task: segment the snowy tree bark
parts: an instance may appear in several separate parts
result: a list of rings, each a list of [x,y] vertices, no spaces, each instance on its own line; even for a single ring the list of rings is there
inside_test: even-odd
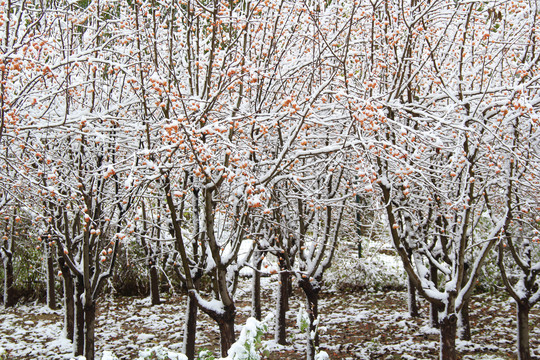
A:
[[[13,254],[15,245],[14,244],[13,234],[15,225],[15,220],[13,219],[10,228],[7,223],[5,231],[6,236],[4,236],[3,241],[0,246],[0,254],[3,264],[4,274],[3,299],[4,307],[6,308],[14,306],[16,302],[15,295],[14,279]]]
[[[183,338],[183,353],[187,356],[189,360],[194,360],[196,355],[195,351],[195,347],[197,320],[198,304],[195,295],[190,292],[188,295],[188,299],[187,308],[185,316],[186,317]]]
[[[50,244],[45,246],[46,252],[46,265],[47,287],[47,306],[51,309],[55,310],[57,308],[56,301],[55,278],[56,275],[54,269],[54,260],[53,249],[54,245]]]
[[[439,307],[434,303],[430,303],[430,326],[433,328],[439,328]],[[438,285],[438,271],[436,266],[432,263],[431,265],[430,263],[430,278],[436,288]]]
[[[157,267],[157,255],[154,248],[151,243],[151,241],[147,238],[149,230],[148,227],[149,218],[147,216],[146,206],[144,201],[141,202],[142,224],[142,232],[140,238],[141,244],[145,253],[146,259],[147,257],[146,263],[149,275],[149,284],[151,303],[153,305],[161,304],[159,292],[159,275]],[[153,234],[154,226],[151,225],[152,236]],[[159,237],[160,230],[157,231]]]
[[[224,307],[224,312],[215,319],[218,325],[220,332],[220,336],[221,356],[226,357],[228,351],[234,343],[235,339],[234,326],[236,311],[234,304]]]
[[[66,335],[66,338],[72,341],[74,340],[75,309],[75,294],[74,281],[68,265],[62,255],[61,247],[57,245],[57,262],[61,273],[63,286],[63,301],[64,323],[64,331]]]
[[[531,358],[530,350],[529,327],[529,315],[530,307],[527,301],[520,302],[516,302],[517,306],[517,335],[518,357],[519,360],[530,360]]]
[[[279,344],[283,345],[287,345],[287,339],[286,314],[288,310],[289,288],[289,279],[290,275],[286,270],[282,268],[279,274],[278,290],[277,295],[276,324],[275,335],[275,339]]]
[[[409,315],[412,317],[419,317],[419,310],[417,298],[417,292],[413,282],[412,281],[409,275],[408,276],[408,307]]]
[[[161,303],[159,291],[159,274],[154,259],[150,259],[149,271],[150,289],[150,293],[151,301],[152,305],[158,305]]]
[[[195,349],[195,345],[197,326],[197,321],[198,305],[195,293],[189,292],[186,314],[186,320],[183,337],[183,347],[185,355],[187,356],[189,360],[194,360],[196,356]],[[193,185],[192,192],[192,212],[193,238],[192,245],[194,258],[196,262],[203,258],[199,252],[200,248],[199,243],[202,237],[200,230],[200,219],[199,196],[200,191],[197,186]],[[201,277],[203,276],[203,271],[199,268],[197,268],[193,277],[192,283],[195,290],[199,289]],[[176,243],[177,251],[179,248],[178,243]],[[187,284],[186,277],[183,282]],[[193,183],[193,179],[191,179],[191,183]]]
[[[469,341],[471,340],[471,332],[469,312],[469,308],[470,300],[465,300],[458,316],[458,335],[460,340]]]
[[[4,290],[3,297],[4,307],[10,307],[14,306],[16,302],[15,297],[14,279],[14,275],[12,257],[13,256],[12,252],[7,249],[3,247],[1,251],[2,255],[4,274]]]
[[[252,288],[252,312],[251,316],[260,321],[262,316],[261,303],[261,276],[260,272],[262,263],[262,253],[257,247],[253,254],[252,263],[253,267]]]
[[[84,355],[85,345],[85,317],[83,304],[84,290],[84,286],[82,282],[82,278],[77,278],[75,284],[75,295],[74,328],[73,351],[75,356],[79,356]]]
[[[440,360],[456,360],[456,350],[455,346],[457,327],[457,317],[454,313],[443,317],[440,322]]]
[[[306,360],[315,360],[316,349],[319,345],[319,336],[317,330],[316,332],[318,317],[318,303],[320,287],[315,280],[310,281],[308,278],[300,278],[299,283],[306,297],[307,312],[309,317],[309,325],[306,330],[307,341],[306,348]]]
[[[459,339],[465,341],[471,341],[471,332],[469,312],[470,298],[463,300],[462,306],[458,314],[458,331],[457,331]],[[465,273],[463,279],[463,283],[467,283],[468,278],[467,273],[470,267],[467,261],[464,265]]]
[[[94,359],[95,353],[95,328],[96,308],[96,304],[94,300],[88,301],[84,304],[84,311],[85,333],[85,344],[84,354],[85,358],[89,360]]]
[[[75,323],[74,315],[75,311],[74,306],[74,286],[72,277],[69,274],[64,276],[64,272],[70,271],[67,267],[62,270],[64,297],[64,330],[66,334],[66,338],[73,341],[74,335],[74,321]]]

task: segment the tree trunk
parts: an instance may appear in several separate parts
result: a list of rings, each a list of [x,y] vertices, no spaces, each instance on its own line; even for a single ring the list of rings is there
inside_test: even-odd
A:
[[[317,326],[316,321],[318,318],[318,291],[317,291],[309,297],[308,297],[307,301],[309,320],[309,326],[307,330],[307,335],[308,341],[306,351],[306,360],[314,360],[316,353],[316,349],[319,345],[319,336],[316,330]],[[312,334],[315,334],[313,338],[312,339]]]
[[[50,309],[55,310],[57,307],[56,302],[55,279],[54,263],[53,252],[53,248],[51,244],[50,246],[46,247],[47,255],[47,304]]]
[[[318,333],[316,329],[318,325],[316,323],[318,319],[318,300],[320,289],[318,285],[314,284],[306,278],[302,278],[299,283],[304,292],[306,296],[307,311],[309,318],[309,325],[306,330],[307,334],[306,335],[307,339],[306,348],[306,360],[315,360],[315,355],[316,349],[319,345],[319,338]],[[315,334],[316,335],[312,338],[311,334]]]
[[[286,338],[287,334],[286,327],[286,313],[288,309],[289,287],[289,274],[285,271],[281,271],[279,275],[279,281],[277,297],[276,322],[275,334],[275,338],[278,344],[285,345],[288,343]]]
[[[75,293],[74,282],[70,270],[63,257],[61,247],[57,247],[57,260],[58,266],[61,272],[63,287],[63,295],[64,327],[66,338],[73,341],[74,337],[75,309],[75,298],[74,300]]]
[[[260,271],[262,262],[261,255],[261,250],[256,249],[253,254],[253,259],[252,263],[254,268],[252,282],[252,317],[260,321],[262,316],[261,305],[261,278]]]
[[[191,292],[188,292],[188,300],[186,312],[186,318],[184,327],[183,342],[183,351],[189,360],[193,360],[196,358],[195,347],[197,324],[197,319],[198,305],[195,294]],[[200,226],[199,197],[199,190],[194,184],[193,188],[192,207],[193,240],[192,243],[195,261],[198,262],[199,256],[199,247],[198,243],[201,239]],[[192,280],[196,291],[199,287],[202,274],[202,270],[198,269]],[[192,177],[190,181],[194,181]]]
[[[74,306],[74,287],[73,280],[70,275],[63,272],[64,304],[64,327],[67,339],[72,340],[74,339],[74,321],[75,323],[74,314],[75,313]],[[69,271],[66,266],[65,271]]]
[[[318,325],[317,325],[315,321],[318,320],[318,291],[312,299],[308,299],[308,304],[309,308],[308,312],[310,321],[309,327],[309,331],[308,336],[311,341],[308,345],[308,354],[310,353],[313,355],[306,358],[309,360],[314,359],[315,355],[315,351],[319,344],[319,335],[316,329]],[[315,334],[315,335],[311,340],[311,334]]]
[[[433,328],[438,329],[440,328],[439,313],[439,308],[435,305],[431,303],[430,306],[430,326]]]
[[[152,305],[157,305],[161,303],[160,299],[159,290],[159,276],[157,268],[153,259],[152,262],[150,265],[149,271],[150,279],[150,291],[151,301]]]
[[[460,340],[469,341],[471,340],[471,334],[469,314],[469,307],[470,299],[465,300],[461,309],[458,315],[458,334]],[[470,266],[466,261],[464,265],[465,273],[463,279],[464,284],[467,282],[469,277],[467,272]]]
[[[527,300],[521,302],[517,302],[517,335],[518,357],[519,360],[529,360],[531,359],[529,343],[529,315],[530,307]]]
[[[470,300],[465,301],[461,310],[459,314],[458,321],[458,331],[460,340],[469,341],[471,340],[471,332],[470,323],[469,310],[469,306]]]
[[[408,310],[411,317],[419,317],[419,312],[416,289],[409,275],[408,277]]]
[[[457,327],[457,317],[454,313],[443,317],[440,322],[440,360],[456,360],[456,350],[455,346]]]
[[[289,300],[292,293],[293,295],[293,283],[291,279],[291,278],[290,274],[287,278],[287,287],[288,291],[287,293],[288,295],[286,299],[285,305],[286,311],[289,311],[290,309],[290,305]]]
[[[73,347],[74,347],[74,355],[79,356],[84,354],[85,332],[84,333],[85,325],[85,316],[83,306],[84,287],[82,283],[82,279],[76,279],[75,296],[75,315]]]
[[[15,305],[16,301],[15,297],[14,278],[12,254],[3,250],[3,257],[2,255],[3,260],[4,276],[4,293],[3,295],[4,307],[11,307]]]
[[[95,330],[95,325],[96,305],[94,301],[89,304],[85,304],[84,309],[85,334],[84,351],[84,355],[86,358],[86,360],[94,360],[94,352]]]
[[[430,324],[432,328],[439,328],[439,306],[438,308],[436,304],[430,303]],[[436,266],[432,264],[431,263],[430,270],[430,278],[436,288],[438,285],[438,271]]]
[[[186,312],[186,318],[184,330],[183,347],[184,354],[186,355],[189,360],[195,360],[195,341],[196,337],[197,317],[197,307],[198,305],[194,294],[190,293],[188,295],[188,300]]]
[[[231,346],[234,344],[235,340],[234,326],[235,318],[235,309],[234,305],[228,306],[230,307],[225,307],[225,311],[219,319],[217,320],[220,332],[221,348],[221,357],[227,357],[227,353]]]

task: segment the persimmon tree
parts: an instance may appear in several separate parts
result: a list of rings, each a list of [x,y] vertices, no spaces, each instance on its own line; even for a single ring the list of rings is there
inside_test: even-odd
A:
[[[526,139],[533,133],[537,132],[537,126],[533,122],[522,121],[528,117],[527,110],[521,109],[526,113],[515,116],[513,120],[513,129],[509,131],[519,137],[519,133],[528,135],[518,140],[515,136],[505,148],[511,150],[510,154],[500,156],[505,152],[499,153],[499,159],[503,164],[502,176],[499,183],[491,186],[498,188],[496,194],[490,198],[490,210],[493,217],[504,215],[505,222],[498,249],[498,263],[501,273],[501,277],[507,291],[516,303],[517,315],[517,351],[519,359],[531,359],[529,343],[529,313],[532,307],[540,301],[540,293],[538,276],[540,272],[538,225],[539,216],[538,211],[538,156],[535,145],[531,146]]]
[[[29,115],[14,128],[11,142],[15,150],[12,165],[18,172],[18,176],[28,182],[40,199],[37,209],[47,224],[47,242],[56,243],[58,260],[64,280],[68,336],[73,318],[74,354],[94,359],[94,335],[96,303],[105,279],[113,273],[117,248],[126,226],[129,231],[132,225],[124,222],[130,208],[133,189],[124,187],[123,175],[130,170],[130,155],[133,149],[128,134],[138,132],[128,108],[130,103],[125,93],[126,75],[121,69],[123,59],[120,50],[123,45],[119,21],[109,21],[121,15],[122,8],[118,5],[91,3],[60,3],[54,8],[47,9],[53,24],[47,38],[47,54],[42,73],[35,80],[41,91],[36,99],[26,95],[25,102]]]
[[[318,319],[318,297],[324,272],[330,266],[334,249],[340,234],[341,221],[347,192],[343,164],[343,154],[348,145],[346,139],[350,130],[349,117],[336,105],[340,100],[339,92],[340,66],[348,56],[348,45],[355,6],[349,3],[329,2],[325,4],[305,3],[307,17],[304,21],[303,30],[311,34],[312,41],[303,44],[307,57],[301,56],[297,61],[305,59],[309,73],[297,72],[306,80],[291,88],[294,100],[305,98],[306,102],[298,103],[299,111],[295,111],[282,119],[277,126],[270,127],[267,149],[263,159],[282,158],[285,165],[278,175],[268,181],[271,197],[265,204],[262,213],[265,232],[258,244],[259,250],[275,255],[278,259],[279,277],[278,285],[275,336],[277,341],[282,344],[286,343],[285,315],[288,308],[288,290],[291,276],[295,276],[299,285],[305,293],[310,320],[306,332],[306,355],[309,360],[315,356],[315,349],[318,345],[318,337],[312,338]],[[290,143],[283,140],[284,129],[291,129],[290,123],[303,125],[296,134],[296,141]],[[320,59],[325,59],[326,63],[321,63]]]
[[[291,275],[295,277],[298,285],[304,291],[309,321],[306,330],[306,357],[310,359],[314,358],[318,344],[317,328],[319,321],[318,299],[325,270],[330,267],[334,252],[339,238],[347,196],[347,189],[343,186],[345,182],[344,170],[339,164],[341,155],[337,152],[316,157],[313,162],[307,162],[304,171],[297,171],[288,179],[282,179],[273,186],[273,199],[268,210],[272,215],[268,220],[275,229],[266,244],[265,250],[279,259],[279,289],[277,297],[276,339],[281,342],[285,334],[285,313],[288,307],[287,302],[289,279]],[[319,169],[313,168],[319,159],[324,165]]]
[[[348,3],[328,2],[324,4],[305,3],[302,11],[307,15],[298,20],[303,32],[311,34],[310,40],[300,43],[304,53],[295,54],[297,63],[306,65],[295,68],[290,72],[297,82],[285,88],[289,95],[282,104],[294,107],[276,122],[267,127],[268,134],[260,136],[260,140],[266,149],[261,156],[263,163],[278,159],[284,166],[273,178],[262,177],[272,196],[265,201],[261,215],[263,234],[257,245],[259,252],[273,254],[278,258],[279,278],[278,286],[275,335],[277,342],[286,344],[286,332],[285,317],[291,276],[295,276],[305,294],[310,314],[310,322],[307,330],[306,349],[307,358],[314,357],[318,339],[310,337],[318,320],[318,296],[324,271],[329,267],[339,233],[344,203],[344,181],[343,166],[339,164],[340,153],[346,146],[345,135],[350,128],[346,123],[347,117],[335,107],[340,96],[335,97],[339,67],[348,55],[348,43],[355,6]],[[296,137],[293,142],[286,141],[284,136],[292,130]],[[254,256],[256,264],[262,257]],[[269,112],[277,110],[262,108]],[[308,232],[317,234],[309,237]]]
[[[497,36],[499,16],[493,16],[496,9],[485,4],[426,3],[413,1],[408,8],[396,3],[372,4],[365,25],[370,29],[371,41],[360,43],[366,51],[363,57],[370,60],[368,71],[350,78],[348,95],[365,99],[356,112],[357,137],[372,160],[359,177],[364,179],[366,192],[376,191],[387,214],[391,237],[412,283],[423,297],[438,308],[441,331],[441,359],[456,359],[455,346],[457,315],[465,306],[474,288],[475,280],[489,251],[496,243],[504,225],[504,216],[496,217],[489,234],[480,237],[475,230],[487,206],[484,194],[489,194],[489,185],[497,171],[488,165],[489,149],[494,140],[489,127],[493,121],[494,102],[502,84],[508,84],[511,79],[507,73],[499,71],[503,52],[501,43],[490,39]],[[444,280],[439,284],[430,275],[429,268],[436,268]],[[516,33],[517,40],[522,34]]]
[[[251,216],[268,198],[268,184],[294,163],[293,147],[302,146],[301,132],[317,101],[332,80],[332,64],[322,73],[314,73],[324,53],[330,53],[330,44],[318,48],[318,42],[302,36],[302,25],[316,21],[302,4],[287,1],[262,3],[248,1],[235,3],[214,1],[205,6],[191,1],[180,7],[175,3],[156,11],[152,1],[135,5],[136,18],[135,27],[148,35],[135,42],[141,64],[145,64],[135,76],[145,118],[154,120],[145,125],[146,137],[139,155],[155,172],[156,182],[163,190],[184,276],[190,295],[189,307],[196,305],[215,320],[220,327],[223,356],[234,340],[233,328],[235,313],[233,294],[235,278],[246,257],[238,253],[250,232],[256,231],[259,223]],[[207,301],[197,289],[194,272],[202,263],[213,279],[212,301]],[[192,211],[194,222],[187,227],[179,212],[184,206]],[[191,227],[191,239],[185,239],[182,230]],[[253,252],[251,240],[245,254]],[[184,198],[191,198],[187,207]],[[266,149],[269,144],[276,149]]]
[[[50,24],[46,20],[46,9],[40,4],[35,4],[24,1],[7,1],[0,4],[0,76],[0,143],[2,147],[2,166],[0,180],[3,193],[2,199],[11,203],[12,209],[27,205],[24,193],[17,190],[22,180],[17,172],[23,169],[15,169],[11,161],[18,151],[11,149],[11,144],[18,135],[23,122],[34,114],[33,106],[43,88],[39,80],[46,71],[46,67],[44,59],[48,50],[44,40],[52,31]],[[10,283],[13,279],[13,236],[9,231],[4,234],[5,238],[2,255],[6,272],[5,280]],[[5,305],[12,305],[14,300],[13,295],[13,284],[5,287],[7,294]],[[6,227],[13,229],[17,226],[14,223]],[[49,302],[50,307],[55,307],[54,302]]]
[[[149,277],[149,281],[150,297],[152,305],[156,305],[160,304],[159,283],[159,279],[161,243],[169,238],[167,229],[163,229],[159,224],[161,217],[161,209],[147,209],[150,207],[156,207],[153,203],[147,204],[142,200],[135,216],[135,220],[140,220],[139,239],[145,255],[144,260],[147,266]]]
[[[537,4],[524,4],[512,2],[503,7],[492,11],[490,17],[496,17],[497,33],[493,40],[506,40],[506,57],[500,61],[497,79],[502,89],[494,98],[494,106],[490,114],[494,120],[490,128],[496,141],[489,154],[491,167],[497,167],[495,180],[491,185],[488,202],[492,219],[503,218],[504,224],[498,247],[498,263],[506,290],[516,303],[517,317],[517,353],[519,359],[532,359],[529,344],[529,311],[540,299],[539,280],[540,268],[538,228],[539,215],[538,182],[539,159],[538,146],[536,141],[539,125],[538,113],[539,109],[538,90],[538,54],[536,49],[539,39],[536,32],[539,19]]]
[[[228,102],[240,105],[245,94],[241,89],[236,97],[232,91],[230,76],[242,72],[240,65],[246,55],[249,20],[255,10],[248,1],[237,4],[214,1],[206,5],[191,2],[183,5],[173,2],[162,8],[150,1],[134,4],[135,18],[134,28],[147,32],[149,37],[136,39],[137,54],[142,64],[135,77],[141,100],[146,136],[141,146],[141,158],[156,175],[156,183],[160,186],[176,246],[180,258],[182,273],[189,291],[188,316],[185,338],[187,356],[194,357],[195,307],[199,307],[216,321],[220,328],[223,355],[234,342],[234,325],[235,309],[231,285],[233,281],[231,269],[237,262],[237,255],[245,232],[243,225],[248,217],[244,213],[248,203],[242,202],[231,212],[227,205],[236,203],[232,180],[235,176],[229,167],[236,167],[240,155],[245,151],[231,145],[241,139],[244,131],[235,114],[239,112],[226,106]],[[214,301],[207,301],[198,293],[195,267],[200,267],[209,262],[208,273],[212,275]],[[183,213],[178,211],[185,205],[184,196],[192,198],[194,221],[192,241],[184,241],[184,224]],[[150,118],[160,123],[159,128],[151,127]],[[160,37],[166,40],[158,44]],[[223,144],[224,139],[232,144]],[[187,192],[188,185],[192,190]]]

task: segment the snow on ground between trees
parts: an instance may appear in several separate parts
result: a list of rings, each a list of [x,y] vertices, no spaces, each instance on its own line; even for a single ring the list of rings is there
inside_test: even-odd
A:
[[[321,349],[327,352],[331,359],[433,359],[437,357],[439,336],[438,331],[429,327],[427,303],[422,302],[421,319],[411,318],[407,312],[406,293],[397,291],[381,292],[350,292],[328,291],[323,294],[321,300],[321,317],[319,329],[321,337]],[[186,296],[180,295],[169,298],[161,305],[151,306],[149,299],[108,297],[99,301],[98,308],[96,345],[98,358],[106,351],[111,351],[120,359],[134,359],[142,351],[159,345],[173,351],[181,351],[181,346]],[[71,343],[64,338],[62,328],[62,312],[49,310],[41,304],[33,305],[19,305],[12,309],[0,311],[0,346],[7,349],[8,359],[71,359]],[[471,342],[458,341],[457,347],[464,359],[513,359],[515,347],[515,304],[505,296],[486,294],[473,296],[471,306],[473,338]],[[268,329],[268,334],[263,341],[263,345],[268,351],[266,359],[304,359],[304,338],[295,324],[296,314],[304,299],[297,290],[291,300],[291,309],[288,313],[289,346],[278,345],[271,339],[272,329]],[[219,334],[217,326],[205,314],[200,314],[197,335],[198,351],[206,349],[218,352]],[[249,282],[243,281],[243,291],[239,295],[237,336],[250,315]],[[531,314],[531,348],[536,354],[540,354],[540,311],[536,308]],[[275,290],[276,284],[267,277],[265,287],[264,314],[272,311],[273,302],[270,296]]]

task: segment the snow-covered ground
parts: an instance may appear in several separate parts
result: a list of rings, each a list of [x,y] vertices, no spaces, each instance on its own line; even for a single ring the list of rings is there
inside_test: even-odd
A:
[[[327,352],[331,359],[436,359],[438,352],[439,331],[429,327],[427,303],[421,302],[421,319],[410,318],[407,312],[406,294],[399,291],[383,291],[389,288],[402,288],[405,281],[402,267],[387,242],[365,243],[362,258],[358,258],[357,249],[353,243],[343,245],[336,254],[334,265],[325,276],[326,282],[320,301],[320,321],[321,349]],[[159,346],[175,351],[181,351],[186,297],[182,294],[165,299],[162,305],[151,306],[149,299],[105,297],[99,301],[96,334],[96,348],[99,359],[105,351],[111,351],[120,359],[135,359],[142,350]],[[0,347],[6,350],[10,359],[68,359],[72,357],[71,344],[63,335],[62,310],[53,311],[40,304],[21,304],[12,309],[0,309]],[[480,294],[473,297],[471,305],[472,342],[457,341],[457,346],[463,359],[515,359],[515,305],[502,293],[494,295]],[[290,302],[288,317],[289,346],[281,346],[271,340],[272,328],[263,342],[269,353],[268,359],[304,359],[304,336],[295,325],[298,309],[304,300],[301,292],[297,288]],[[200,312],[197,333],[197,345],[199,350],[207,349],[216,352],[219,346],[218,328],[212,320]],[[237,296],[237,333],[251,314],[250,298],[251,284],[249,279],[242,279]],[[277,278],[267,277],[263,280],[263,313],[272,312],[275,303],[273,297],[277,292]],[[531,349],[540,356],[540,306],[531,311]]]
[[[329,291],[323,294],[320,303],[320,319],[321,349],[329,353],[331,359],[367,359],[378,358],[435,359],[438,351],[438,335],[436,330],[429,328],[427,319],[428,309],[426,304],[422,302],[422,318],[414,319],[408,316],[405,294],[401,292],[363,292],[345,293]],[[160,345],[169,349],[179,351],[181,347],[185,300],[184,295],[167,299],[163,305],[151,306],[147,299],[133,298],[107,298],[100,301],[96,333],[96,343],[98,358],[106,350],[112,351],[121,359],[133,359],[144,349]],[[6,349],[10,359],[71,359],[71,345],[62,334],[62,311],[52,311],[39,304],[35,305],[19,305],[9,310],[0,309],[0,346]],[[512,302],[503,297],[484,294],[474,296],[471,308],[473,341],[469,342],[458,341],[458,349],[465,359],[513,359],[515,329],[514,306]],[[291,301],[291,309],[288,314],[290,322],[289,332],[290,346],[279,346],[268,337],[264,344],[270,352],[269,359],[300,359],[304,357],[304,341],[295,324],[297,309],[304,299],[297,291]],[[218,328],[207,316],[201,313],[198,327],[197,340],[198,348],[216,350],[219,343]],[[242,292],[238,295],[238,332],[250,313],[249,294],[249,281],[243,280]],[[540,311],[536,308],[531,314],[531,346],[536,353],[540,355]],[[271,300],[276,285],[273,279],[266,278],[264,286],[267,299]],[[271,311],[272,301],[265,301],[264,312]]]

